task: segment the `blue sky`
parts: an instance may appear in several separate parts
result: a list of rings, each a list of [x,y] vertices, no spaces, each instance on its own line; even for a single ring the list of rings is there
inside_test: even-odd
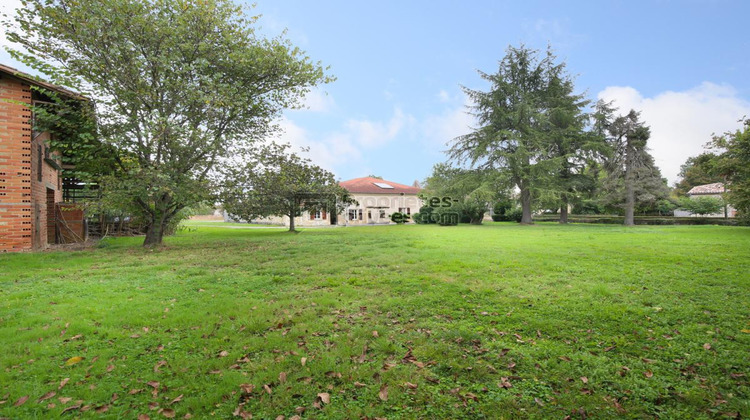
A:
[[[339,79],[309,94],[306,110],[287,111],[279,122],[284,131],[280,138],[295,145],[310,147],[309,156],[343,180],[373,174],[408,185],[429,175],[432,165],[445,160],[446,142],[469,131],[473,120],[465,113],[466,99],[459,86],[487,89],[476,71],[494,72],[508,45],[524,44],[543,50],[549,43],[576,77],[576,88],[593,99],[613,100],[624,109],[637,108],[652,129],[650,147],[664,175],[673,183],[683,160],[700,152],[712,133],[740,128],[739,119],[750,114],[750,39],[745,32],[750,3],[742,0],[644,1],[377,1],[260,1],[250,13],[261,14],[262,33],[278,36],[286,27],[286,37],[325,65]],[[4,51],[0,56],[1,61],[15,66]]]

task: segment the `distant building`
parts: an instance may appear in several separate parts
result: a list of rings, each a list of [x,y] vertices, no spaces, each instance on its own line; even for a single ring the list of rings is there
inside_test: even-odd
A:
[[[723,200],[723,195],[726,191],[724,183],[713,183],[711,184],[698,185],[690,189],[687,194],[689,198],[694,199],[701,197],[709,197]],[[685,210],[675,210],[674,215],[676,217],[713,217],[717,218],[730,217],[736,217],[736,209],[726,204],[724,210],[720,212],[706,215],[697,215]]]
[[[301,216],[295,218],[295,226],[315,226],[336,225],[340,226],[386,224],[391,223],[391,215],[396,212],[404,213],[410,216],[418,211],[423,204],[418,195],[421,191],[419,187],[405,185],[382,179],[370,177],[362,177],[338,183],[348,191],[356,203],[350,205],[340,214],[333,214],[329,211],[324,210],[312,213],[303,212]],[[252,220],[251,223],[288,225],[288,217],[272,217]],[[233,221],[229,216],[225,214],[225,221]]]
[[[341,182],[341,186],[349,191],[351,195],[357,203],[349,206],[340,217],[338,223],[340,225],[383,224],[391,223],[390,216],[396,212],[404,213],[410,216],[418,211],[423,204],[418,195],[422,190],[417,186],[409,186],[381,179],[369,177],[364,177]]]

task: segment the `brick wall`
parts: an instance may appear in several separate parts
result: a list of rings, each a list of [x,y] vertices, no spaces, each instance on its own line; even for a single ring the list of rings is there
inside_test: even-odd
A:
[[[9,102],[16,101],[27,104],[31,104],[31,92],[28,85],[4,75],[0,75],[0,252],[31,249],[33,224],[32,205],[32,173],[31,110],[22,104]]]
[[[49,133],[43,133],[33,138],[31,119],[31,111],[28,107],[32,101],[32,93],[29,84],[4,74],[0,74],[0,252],[28,250],[45,248],[48,243],[48,188],[54,202],[62,201],[61,181],[58,171],[45,161],[47,144]],[[52,153],[51,158],[57,157]]]

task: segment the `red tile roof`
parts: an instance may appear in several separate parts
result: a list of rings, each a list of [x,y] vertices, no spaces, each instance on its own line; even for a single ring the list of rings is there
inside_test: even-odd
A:
[[[364,177],[340,182],[339,184],[350,192],[355,193],[380,194],[418,194],[421,190],[421,188],[405,185],[377,178],[369,177]],[[377,183],[390,186],[393,188],[386,188],[376,185]]]
[[[689,190],[687,194],[690,195],[713,194],[721,194],[725,192],[724,183],[711,183],[713,184],[708,184],[696,186]]]

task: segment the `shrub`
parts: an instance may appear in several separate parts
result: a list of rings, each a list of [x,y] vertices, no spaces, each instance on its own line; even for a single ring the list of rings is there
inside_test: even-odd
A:
[[[410,216],[405,213],[398,212],[394,212],[391,216],[391,221],[397,224],[403,224],[409,221]]]
[[[428,206],[424,206],[423,207],[422,206],[417,214],[421,215],[420,216],[420,221],[416,223],[426,224],[428,224],[437,223],[432,219],[432,214],[435,209],[432,207]],[[416,213],[415,216],[416,218]]]
[[[434,209],[430,217],[431,223],[437,223],[442,226],[456,226],[459,222],[461,218],[461,213],[456,209],[449,207],[441,207]]]

